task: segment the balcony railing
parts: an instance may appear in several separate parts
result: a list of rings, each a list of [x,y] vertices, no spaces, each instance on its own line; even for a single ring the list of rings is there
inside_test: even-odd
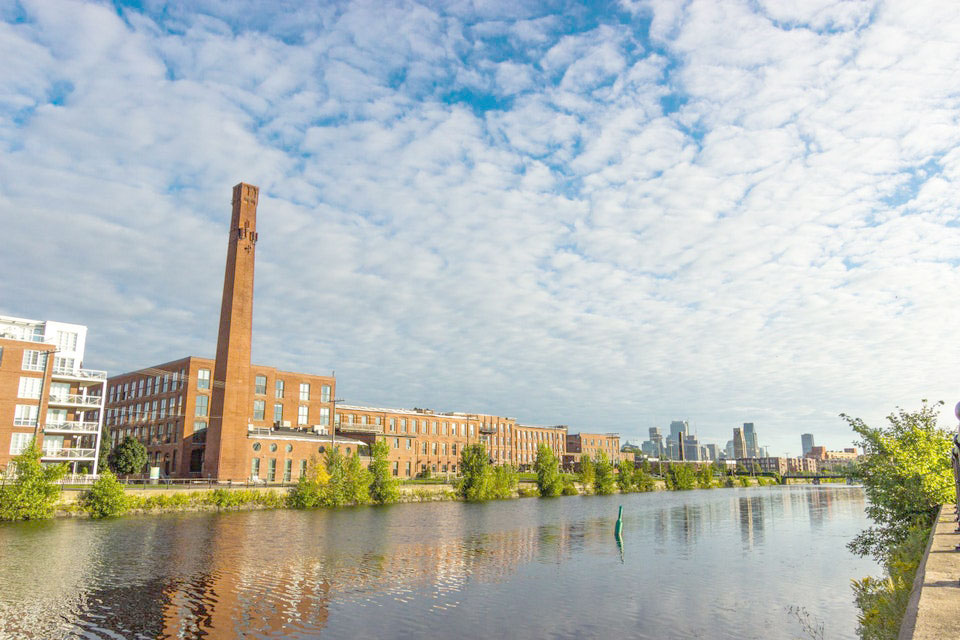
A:
[[[74,368],[59,366],[54,366],[51,374],[55,377],[66,377],[85,380],[106,381],[107,375],[107,371]]]
[[[42,459],[70,460],[81,459],[92,459],[96,458],[96,449],[76,448],[60,448],[54,449],[43,449],[42,455]]]
[[[98,408],[100,407],[102,396],[93,396],[78,394],[51,394],[49,397],[49,403],[59,405],[72,405],[85,407]]]
[[[44,432],[81,433],[96,433],[99,429],[99,422],[77,421],[63,421],[65,422],[50,423],[44,424]]]
[[[42,343],[46,341],[45,336],[41,334],[26,334],[16,331],[12,331],[4,329],[0,329],[0,338],[5,338],[14,340],[31,342]]]

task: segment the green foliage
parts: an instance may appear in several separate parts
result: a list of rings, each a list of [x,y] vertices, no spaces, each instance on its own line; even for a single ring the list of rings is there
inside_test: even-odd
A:
[[[857,471],[857,476],[862,482],[868,499],[865,511],[875,525],[860,533],[848,546],[852,551],[861,555],[871,554],[878,560],[884,560],[886,550],[904,542],[915,523],[925,528],[931,524],[940,504],[953,500],[953,480],[950,454],[952,446],[948,432],[938,428],[936,422],[942,401],[929,406],[924,400],[919,411],[907,412],[901,409],[887,417],[888,425],[873,429],[858,418],[840,414],[861,438],[858,444],[863,448],[865,456]]]
[[[626,493],[634,491],[635,487],[634,478],[635,478],[634,465],[631,461],[624,459],[618,464],[618,472],[616,480],[617,485],[621,492]]]
[[[104,471],[109,469],[110,439],[108,434],[109,430],[105,427],[101,430],[98,454],[98,471],[102,473]]]
[[[697,484],[696,476],[692,468],[685,464],[671,463],[669,470],[665,477],[665,483],[668,490],[691,490],[696,488]]]
[[[562,496],[572,496],[579,495],[579,492],[576,487],[572,480],[565,480],[562,491]]]
[[[712,465],[704,465],[700,467],[696,473],[697,486],[702,489],[709,489],[714,487],[713,473],[713,469]]]
[[[59,489],[56,484],[67,472],[66,464],[44,466],[40,460],[41,454],[35,441],[31,440],[26,449],[12,461],[15,471],[15,479],[10,483],[5,485],[0,493],[0,520],[10,521],[43,519],[52,518],[59,495]]]
[[[594,491],[597,495],[608,495],[613,493],[615,488],[614,468],[605,452],[601,451],[597,453],[595,461],[594,481],[593,485]]]
[[[330,482],[330,475],[323,464],[314,457],[309,462],[307,472],[301,475],[296,486],[289,492],[287,500],[290,507],[300,509],[314,508],[326,505],[326,498],[327,488]]]
[[[739,485],[742,487],[747,487],[751,486],[750,480],[748,476],[740,476],[738,477]]]
[[[338,507],[346,505],[350,499],[350,491],[348,485],[345,459],[338,447],[329,447],[325,454],[325,464],[326,470],[329,475],[329,481],[325,487],[321,497],[323,506]]]
[[[538,497],[541,495],[539,489],[531,487],[521,487],[518,491],[518,495],[525,498],[532,497]]]
[[[129,501],[125,493],[123,486],[112,472],[104,469],[88,491],[84,492],[80,499],[80,507],[94,518],[116,517],[124,514],[129,508]]]
[[[582,454],[580,457],[580,465],[579,480],[583,486],[585,491],[594,484],[595,476],[595,467],[593,461],[587,454]]]
[[[559,461],[551,448],[547,445],[542,443],[538,446],[534,466],[537,486],[540,496],[547,497],[557,496],[562,493],[564,485],[563,479],[559,469]]]
[[[649,492],[655,490],[655,484],[653,476],[649,472],[648,470],[641,467],[634,470],[633,484],[636,491],[643,492]]]
[[[344,476],[345,488],[345,492],[348,502],[357,505],[369,504],[371,501],[371,491],[372,475],[369,470],[364,467],[357,452],[352,455],[346,459]]]
[[[110,453],[108,457],[109,466],[112,471],[118,474],[134,474],[143,472],[147,462],[147,451],[143,444],[130,436],[126,436]]]
[[[858,615],[859,624],[858,633],[861,640],[896,640],[911,593],[915,573],[924,553],[930,528],[914,526],[908,529],[902,541],[888,551],[884,578],[867,578],[852,581],[856,604],[860,611]]]
[[[723,487],[731,488],[737,486],[738,482],[734,475],[729,475],[724,478],[723,483]]]
[[[460,461],[461,477],[458,483],[457,492],[460,497],[468,501],[481,501],[487,499],[490,493],[491,478],[492,474],[486,450],[483,444],[478,443],[468,445],[462,448]]]
[[[371,474],[370,495],[373,501],[379,504],[393,503],[399,501],[399,492],[398,483],[390,473],[388,458],[390,447],[386,440],[377,440],[372,447],[372,461],[369,468]]]
[[[516,470],[512,465],[505,464],[493,467],[492,471],[489,494],[483,499],[506,499],[514,497],[516,489],[518,485],[518,476]]]

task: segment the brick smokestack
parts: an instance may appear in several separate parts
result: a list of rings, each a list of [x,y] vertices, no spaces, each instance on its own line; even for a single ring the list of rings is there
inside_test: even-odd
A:
[[[243,480],[247,475],[245,451],[238,450],[246,441],[248,422],[252,409],[251,355],[255,248],[257,239],[256,214],[258,199],[258,187],[241,182],[233,188],[232,210],[212,393],[211,408],[203,470],[203,475],[221,479]]]

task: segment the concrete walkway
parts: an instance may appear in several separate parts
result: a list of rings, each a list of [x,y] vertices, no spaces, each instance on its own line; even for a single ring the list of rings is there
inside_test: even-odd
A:
[[[943,640],[960,638],[960,551],[955,551],[955,546],[960,543],[960,534],[956,533],[956,511],[953,505],[943,505],[941,509],[923,561],[917,571],[910,600],[900,629],[899,640]]]

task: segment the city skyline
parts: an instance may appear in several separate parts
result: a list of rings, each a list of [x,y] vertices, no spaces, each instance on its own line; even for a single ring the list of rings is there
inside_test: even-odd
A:
[[[0,10],[0,40],[13,71],[0,79],[2,209],[8,244],[0,265],[18,277],[0,281],[1,314],[66,319],[91,329],[85,366],[119,373],[161,361],[171,352],[213,357],[223,260],[221,194],[242,178],[260,185],[264,259],[256,283],[254,359],[295,371],[336,372],[346,401],[381,406],[409,404],[520,416],[538,424],[568,423],[572,431],[618,431],[624,441],[642,442],[648,429],[685,419],[701,442],[725,443],[733,427],[753,421],[772,455],[799,451],[802,432],[837,450],[854,442],[841,411],[877,424],[898,405],[913,409],[924,398],[954,403],[950,298],[960,279],[960,223],[955,206],[960,163],[952,73],[960,52],[951,35],[960,24],[957,8],[924,17],[922,7],[817,3],[793,9],[762,3],[689,4],[624,2],[595,5],[507,3],[476,8],[409,3],[352,3],[292,10],[210,3],[160,9],[28,1]],[[903,364],[914,360],[923,368],[904,376]]]

